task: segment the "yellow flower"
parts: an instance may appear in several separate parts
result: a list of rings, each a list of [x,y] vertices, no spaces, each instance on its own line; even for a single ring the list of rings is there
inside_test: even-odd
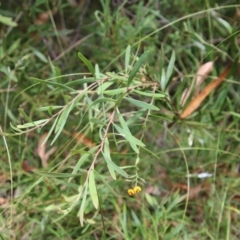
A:
[[[128,189],[128,194],[131,196],[135,194],[135,193],[134,189]]]
[[[137,186],[135,186],[133,190],[134,190],[134,193],[138,193],[141,192],[141,187]]]

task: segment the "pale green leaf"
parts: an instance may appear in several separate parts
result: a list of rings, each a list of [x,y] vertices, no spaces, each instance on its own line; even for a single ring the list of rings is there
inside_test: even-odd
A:
[[[59,173],[51,172],[37,171],[33,171],[36,173],[42,176],[46,177],[61,178],[66,178],[78,176],[81,174],[79,173],[80,174],[65,173]]]
[[[116,129],[120,134],[121,135],[127,140],[128,140],[128,141],[140,146],[144,147],[146,145],[144,144],[140,141],[140,140],[136,138],[128,132],[121,128],[115,124],[113,122],[113,124]]]
[[[110,159],[109,158],[106,154],[105,156],[105,153],[102,153],[105,160],[109,166],[111,168],[115,171],[121,175],[126,178],[128,177],[127,173],[122,169],[119,167]]]
[[[79,52],[78,51],[78,56],[80,59],[86,66],[90,72],[94,77],[95,78],[96,78],[95,73],[94,67],[93,66],[89,60]]]
[[[97,191],[95,180],[94,171],[95,170],[91,170],[89,177],[89,186],[88,184],[90,194],[93,204],[96,209],[98,209],[99,205],[99,203]]]
[[[32,121],[34,122],[24,124],[22,125],[17,125],[17,128],[21,128],[19,129],[33,127],[38,126],[48,121],[50,119],[41,119],[43,120]]]
[[[161,80],[160,78],[161,88],[163,90],[165,90],[167,84],[167,80],[166,75],[164,67],[161,71]]]
[[[71,102],[71,103],[67,105],[61,114],[61,116],[60,116],[57,124],[55,129],[55,133],[59,131],[63,131],[62,130],[67,120],[70,113],[73,108],[74,104],[74,102]]]
[[[131,47],[129,44],[126,49],[125,56],[125,73],[127,73],[129,68],[130,59]]]
[[[107,164],[108,169],[111,176],[115,181],[116,179],[116,174],[113,168],[112,168],[110,164]]]
[[[68,118],[68,116],[73,108],[74,106],[74,102],[71,102],[73,103],[67,105],[61,114],[58,120],[55,130],[55,134],[56,134],[52,142],[51,141],[51,145],[53,144],[62,131]]]
[[[100,83],[99,87],[96,89],[96,90],[98,94],[99,95],[105,93],[104,91],[111,86],[114,82],[103,82],[105,83]]]
[[[53,124],[47,135],[44,140],[42,144],[42,146],[45,144],[51,135],[58,121],[59,116],[57,116],[56,119],[55,119]]]
[[[153,105],[142,101],[136,100],[132,98],[125,97],[124,99],[136,106],[144,109],[154,110],[158,111],[159,109],[159,108]]]
[[[50,81],[38,79],[39,78],[30,77],[30,79],[35,81],[41,83],[54,86],[65,89],[69,91],[76,92],[76,90],[67,86],[65,85],[67,84],[63,84],[56,82]]]
[[[167,96],[165,94],[161,93],[147,92],[144,90],[145,91],[133,90],[133,92],[138,94],[141,95],[150,97],[159,98],[157,99],[161,98],[165,98]]]
[[[175,51],[173,51],[171,56],[170,61],[168,65],[167,72],[167,80],[169,81],[170,78],[173,72],[175,61],[176,57],[175,56]]]
[[[51,110],[59,109],[65,107],[63,106],[44,106],[46,107],[41,107],[36,110],[41,111],[49,111],[49,108],[51,108]]]
[[[0,22],[11,27],[16,27],[17,25],[17,23],[13,21],[12,22],[12,18],[3,16],[4,15],[0,14]]]
[[[120,88],[109,90],[104,91],[104,94],[112,96],[113,95],[122,94],[120,93],[127,92],[127,89],[129,88],[123,87],[125,88]]]
[[[84,192],[80,208],[79,213],[79,217],[81,225],[83,228],[84,220],[84,215],[85,205],[87,194],[88,190],[87,192],[88,187],[86,185]]]
[[[133,79],[139,70],[142,65],[146,60],[148,56],[149,52],[150,51],[147,51],[143,53],[135,65],[134,65],[133,69],[132,69],[128,79],[128,86],[130,85]]]

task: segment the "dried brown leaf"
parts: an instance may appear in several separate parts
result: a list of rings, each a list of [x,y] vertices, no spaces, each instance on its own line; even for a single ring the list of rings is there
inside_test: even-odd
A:
[[[184,91],[181,98],[181,103],[180,101],[181,106],[184,106],[191,93],[192,92],[194,87],[195,87],[194,95],[198,94],[200,89],[200,86],[204,81],[209,74],[213,69],[213,65],[214,63],[215,62],[211,61],[206,63],[202,65],[201,65],[196,74],[197,75],[196,79],[194,79],[190,87],[190,88],[184,90]]]
[[[215,80],[207,85],[195,98],[191,101],[187,107],[182,113],[180,116],[181,119],[187,118],[190,115],[198,108],[206,97],[216,88],[221,84],[230,71],[231,67],[227,67],[221,75]]]
[[[203,189],[202,184],[201,184],[197,186],[189,189],[189,193],[188,198],[190,200],[196,199],[199,195],[199,194],[202,190]]]
[[[46,23],[49,19],[51,15],[53,15],[58,11],[55,9],[51,10],[50,10],[43,13],[38,14],[37,18],[34,20],[34,24],[37,25],[42,25]]]
[[[84,145],[89,148],[91,148],[95,146],[95,142],[94,144],[91,139],[80,133],[74,133],[73,135],[78,142],[83,144]]]
[[[31,172],[37,169],[35,168],[29,164],[27,160],[23,160],[21,166],[22,164],[22,169],[26,172]]]
[[[50,149],[47,152],[46,149],[46,142],[44,145],[43,143],[48,133],[44,133],[40,138],[39,141],[38,146],[36,150],[37,153],[41,160],[43,168],[47,166],[47,162],[50,156],[50,155],[54,153],[56,149],[56,147],[54,147]]]

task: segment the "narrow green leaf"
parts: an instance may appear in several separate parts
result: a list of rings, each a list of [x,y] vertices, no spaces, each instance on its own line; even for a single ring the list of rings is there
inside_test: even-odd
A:
[[[230,114],[239,118],[240,118],[240,114],[235,112],[229,112]]]
[[[96,89],[96,90],[98,94],[99,95],[105,93],[105,90],[111,86],[114,82],[103,82],[105,83],[100,83],[99,87]]]
[[[3,16],[4,15],[0,14],[0,22],[11,27],[16,27],[17,25],[17,23],[13,21],[12,22],[12,18]]]
[[[95,74],[97,79],[100,79],[101,77],[100,68],[99,70],[99,65],[97,64],[95,64]]]
[[[105,185],[106,186],[108,187],[113,194],[114,196],[119,197],[118,195],[110,185],[109,186],[108,180],[106,181],[102,175],[97,173],[97,172],[94,173],[98,175],[98,178],[102,179],[101,180]]]
[[[24,111],[22,108],[18,108],[19,111],[26,120],[32,123],[33,123],[32,119],[29,117],[28,116]]]
[[[77,85],[78,86],[80,84],[89,83],[94,82],[97,80],[94,78],[85,78],[81,79],[75,80],[65,83],[64,85],[68,86]]]
[[[132,69],[128,79],[128,86],[130,85],[133,79],[139,70],[140,68],[147,58],[149,53],[149,51],[147,51],[143,53],[137,62],[134,66],[133,69]]]
[[[71,203],[75,201],[79,196],[79,194],[78,194],[68,197],[63,194],[61,196],[63,197],[65,202]]]
[[[164,91],[166,89],[167,81],[165,70],[164,67],[161,72],[161,80],[160,78],[161,89]]]
[[[21,128],[19,129],[25,128],[34,127],[42,124],[49,120],[50,119],[41,119],[43,120],[32,121],[34,122],[24,124],[22,125],[17,125],[17,128]]]
[[[95,181],[94,170],[91,170],[89,177],[89,190],[92,201],[95,208],[98,209],[99,205],[99,201],[98,198],[96,185]]]
[[[148,103],[133,99],[134,98],[129,98],[125,97],[124,99],[136,106],[144,109],[154,110],[158,111],[159,109],[159,108],[151,104],[148,104]]]
[[[130,142],[132,142],[137,145],[144,147],[145,145],[143,143],[128,132],[121,128],[115,124],[113,123],[114,126],[119,133]]]
[[[42,176],[46,177],[61,178],[66,178],[73,177],[81,175],[79,172],[79,174],[65,173],[59,173],[51,172],[37,171],[33,171],[36,173]]]
[[[158,99],[161,98],[165,98],[166,96],[167,95],[163,93],[159,93],[147,92],[145,90],[143,91],[134,90],[132,91],[140,95],[151,97],[158,98]]]
[[[122,169],[119,167],[110,159],[109,158],[105,153],[102,153],[105,160],[109,166],[111,168],[115,171],[121,175],[126,178],[128,177],[127,173]]]
[[[115,102],[115,100],[110,98],[100,98],[90,104],[89,108],[90,108],[94,105],[102,102]]]
[[[107,124],[105,123],[99,119],[98,118],[94,118],[94,117],[90,119],[90,123],[91,122],[98,125],[102,125],[103,126]]]
[[[55,119],[53,124],[50,130],[44,140],[42,144],[42,146],[45,144],[51,135],[58,121],[59,116],[57,116],[56,119]]]
[[[41,111],[49,111],[49,108],[51,108],[51,110],[59,109],[65,107],[63,106],[44,106],[46,107],[41,107],[36,110]]]
[[[55,133],[59,131],[63,131],[62,130],[68,118],[68,116],[73,108],[74,104],[74,102],[73,102],[69,104],[68,104],[63,111],[60,116],[57,124],[55,129]]]
[[[115,181],[116,179],[116,174],[113,168],[112,168],[110,164],[107,164],[108,169],[111,176]]]
[[[85,205],[87,194],[88,190],[87,192],[88,187],[86,185],[84,192],[83,197],[80,208],[79,213],[79,217],[82,228],[83,227],[84,221],[84,215]]]
[[[32,47],[30,49],[33,51],[34,55],[42,61],[42,62],[47,64],[48,62],[48,60],[43,53]]]
[[[88,174],[86,170],[84,171],[83,171],[81,176],[80,183],[83,187],[84,186],[86,181],[87,177]]]
[[[113,78],[110,80],[115,82],[116,80],[120,80],[126,82],[127,82],[128,78],[124,76],[122,76],[113,72],[107,72],[106,74],[107,76]]]
[[[96,78],[95,73],[94,67],[93,66],[89,60],[79,52],[78,51],[78,56],[80,59],[86,66],[90,72],[94,77],[95,78]]]
[[[56,82],[44,80],[38,79],[39,78],[30,77],[31,80],[36,81],[40,83],[41,83],[54,86],[64,89],[71,91],[76,92],[76,90],[67,86],[64,84],[63,84]]]
[[[146,111],[147,110],[144,109],[137,111],[134,115],[127,120],[127,125],[129,125],[136,122],[136,120],[141,118],[142,116]]]
[[[20,129],[12,125],[11,121],[10,123],[10,127],[14,130],[20,133],[22,132]]]
[[[117,115],[120,122],[121,126],[123,129],[131,134],[131,133],[126,122],[122,116],[118,109],[117,110]]]
[[[88,152],[83,154],[82,155],[75,166],[72,172],[73,174],[77,173],[80,169],[83,163],[84,165],[85,161],[87,161],[92,154],[93,154],[97,147],[93,148]],[[72,179],[67,180],[69,181]]]
[[[16,51],[19,47],[20,45],[21,39],[17,39],[17,40],[13,42],[9,48],[7,50],[8,54],[10,55]]]
[[[129,142],[130,145],[133,150],[138,154],[139,154],[139,150],[137,146],[134,142]]]
[[[120,104],[122,100],[126,94],[126,92],[125,92],[121,94],[117,100],[115,104],[115,105],[117,108]]]
[[[129,44],[126,49],[125,56],[125,73],[127,74],[129,67],[130,59],[131,47]]]
[[[167,68],[167,72],[166,77],[167,81],[165,85],[165,90],[166,88],[171,81],[170,82],[170,78],[173,72],[175,61],[176,57],[175,56],[175,51],[173,51],[171,56],[169,64]]]
[[[61,114],[58,120],[55,130],[55,134],[56,134],[54,138],[51,143],[51,145],[53,144],[58,137],[62,131],[65,125],[68,118],[68,116],[73,108],[74,104],[74,102],[70,103],[72,104],[67,105],[63,112]]]
[[[108,139],[106,136],[104,143],[104,149],[103,156],[105,160],[107,163],[107,166],[110,174],[115,181],[116,179],[116,175],[114,170],[111,166],[111,165],[108,164],[108,162],[112,161],[110,154],[109,143]]]

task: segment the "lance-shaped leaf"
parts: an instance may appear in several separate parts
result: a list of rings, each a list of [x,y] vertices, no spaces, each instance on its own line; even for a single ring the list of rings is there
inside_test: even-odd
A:
[[[78,51],[78,56],[80,59],[86,66],[90,72],[94,77],[95,78],[96,78],[95,73],[94,67],[93,66],[89,60],[79,52]]]
[[[128,71],[130,59],[131,47],[132,46],[128,45],[125,53],[125,70],[126,74]]]
[[[125,97],[124,99],[136,106],[144,109],[154,110],[158,111],[159,109],[159,108],[151,104],[149,104],[145,102],[137,100],[136,100],[132,98]]]
[[[68,104],[63,111],[60,116],[57,123],[55,130],[56,135],[55,136],[52,142],[51,141],[51,145],[53,144],[62,131],[65,125],[68,118],[68,116],[73,108],[74,106],[74,102],[73,102],[69,104]]]
[[[142,65],[146,60],[148,56],[149,52],[150,51],[147,51],[143,53],[137,62],[134,66],[129,76],[128,81],[128,86],[130,85],[133,79],[139,70]]]
[[[98,209],[99,205],[99,200],[98,198],[96,185],[95,181],[94,170],[91,170],[89,177],[89,186],[88,184],[90,194],[93,204],[96,209]]]

